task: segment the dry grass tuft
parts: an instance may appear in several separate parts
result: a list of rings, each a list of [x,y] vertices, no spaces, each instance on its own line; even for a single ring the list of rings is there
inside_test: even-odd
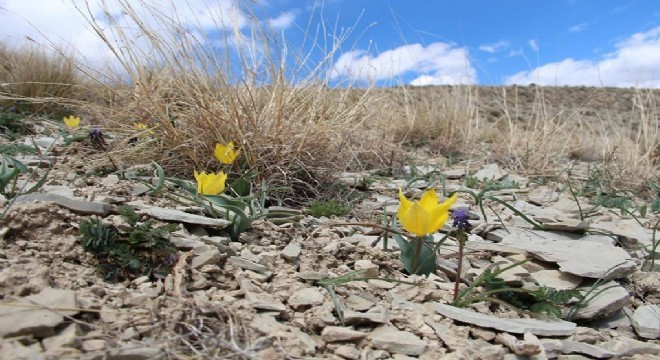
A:
[[[65,115],[69,113],[71,107],[66,104],[68,100],[80,99],[82,95],[81,78],[71,60],[71,56],[62,56],[35,45],[29,45],[18,48],[13,48],[0,44],[0,87],[0,105],[7,107],[15,106],[18,112]]]
[[[113,95],[103,104],[84,104],[92,122],[100,124],[105,128],[122,129],[130,135],[134,121],[143,123],[153,129],[153,138],[146,146],[122,147],[121,157],[129,163],[156,160],[171,174],[191,178],[194,169],[215,170],[221,166],[212,156],[214,144],[231,141],[240,146],[246,167],[258,173],[257,183],[266,180],[270,187],[290,187],[300,195],[314,196],[326,176],[360,162],[354,155],[356,147],[365,150],[359,134],[365,132],[363,122],[369,115],[367,90],[357,97],[349,89],[329,89],[320,78],[340,43],[335,43],[320,65],[315,63],[310,75],[299,76],[299,70],[311,64],[292,62],[283,58],[282,47],[289,51],[267,24],[253,23],[249,38],[244,35],[245,29],[235,29],[217,49],[209,49],[210,40],[178,23],[176,14],[165,15],[150,8],[145,1],[132,4],[122,2],[124,19],[129,25],[113,28],[113,36],[103,38],[107,46],[116,56],[115,61],[126,75],[106,85],[106,90]],[[99,34],[107,34],[90,14],[85,14]],[[140,46],[124,47],[137,35],[141,40]],[[156,18],[157,28],[148,24],[145,18]],[[128,33],[122,29],[139,29],[138,34]],[[226,28],[218,18],[218,29]],[[121,85],[133,84],[132,89]]]
[[[482,123],[477,111],[476,88],[468,86],[449,86],[447,87],[429,87],[413,89],[407,88],[397,88],[391,95],[389,100],[399,105],[399,111],[392,112],[395,116],[390,115],[391,133],[394,139],[405,145],[409,145],[414,147],[429,146],[431,151],[440,154],[456,153],[465,155],[470,154],[475,150],[474,145],[481,135],[485,133],[484,128],[487,124]]]

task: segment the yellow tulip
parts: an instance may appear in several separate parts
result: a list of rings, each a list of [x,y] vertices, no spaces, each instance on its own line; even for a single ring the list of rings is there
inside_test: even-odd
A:
[[[218,143],[216,144],[214,154],[217,159],[224,164],[232,164],[240,153],[240,151],[235,150],[233,142],[229,141],[226,145],[223,145]]]
[[[148,126],[146,124],[138,122],[134,122],[133,125],[134,129],[138,131],[143,131],[148,129]]]
[[[223,172],[216,173],[211,173],[207,174],[204,170],[200,173],[194,170],[194,174],[197,184],[198,194],[203,195],[215,195],[219,194],[223,192],[225,188],[225,183],[227,179],[227,175]]]
[[[136,131],[141,132],[137,135],[141,138],[145,138],[149,136],[149,135],[153,135],[153,130],[149,129],[148,125],[145,124],[140,122],[137,122],[133,123],[133,126]]]
[[[431,189],[426,192],[419,201],[412,202],[406,198],[400,188],[399,197],[401,203],[398,213],[398,218],[404,229],[420,237],[436,232],[445,224],[449,216],[448,210],[458,197],[458,192],[451,197],[442,203],[438,204],[438,198],[435,190]]]
[[[80,117],[76,117],[72,115],[70,116],[62,118],[67,127],[71,128],[75,128],[79,126],[80,121]]]

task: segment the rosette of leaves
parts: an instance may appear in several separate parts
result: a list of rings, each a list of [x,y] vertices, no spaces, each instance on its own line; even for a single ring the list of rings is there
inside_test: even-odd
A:
[[[496,263],[488,268],[480,275],[464,290],[458,296],[454,302],[455,306],[463,308],[471,304],[483,301],[499,304],[517,311],[538,314],[544,314],[555,317],[561,317],[563,308],[576,300],[581,302],[585,296],[577,289],[560,290],[541,286],[536,289],[529,289],[509,286],[500,276],[503,272],[523,264],[529,260],[524,260],[501,268]]]
[[[100,219],[84,219],[80,225],[80,243],[86,251],[92,253],[98,262],[97,268],[105,280],[112,281],[130,280],[142,276],[148,276],[153,279],[163,278],[169,274],[178,257],[176,248],[171,245],[169,239],[169,234],[177,228],[177,224],[169,224],[157,226],[157,222],[152,219],[139,223],[139,216],[130,208],[125,206],[120,209],[120,213],[130,226],[128,231],[122,232],[113,226],[104,225]]]

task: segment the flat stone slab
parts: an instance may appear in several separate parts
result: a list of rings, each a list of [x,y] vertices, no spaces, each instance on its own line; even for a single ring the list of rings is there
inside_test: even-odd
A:
[[[77,307],[75,292],[71,290],[66,290],[50,288],[46,288],[39,293],[28,296],[19,300],[19,302],[25,304],[25,307],[4,304],[0,303],[0,337],[5,337],[31,334],[38,337],[42,337],[49,336],[54,334],[54,327],[64,321],[64,316],[72,316],[79,312],[73,309]]]
[[[502,239],[501,244],[522,249],[543,261],[554,262],[559,266],[561,271],[588,278],[600,278],[606,275],[616,278],[623,277],[636,271],[636,266],[629,253],[619,247],[591,241],[572,240],[572,236],[566,235],[562,240],[560,234],[547,231],[535,231],[511,227],[508,227],[510,234],[500,229],[495,230]]]
[[[643,227],[633,219],[625,219],[614,222],[600,222],[591,225],[591,229],[615,235],[625,244],[629,246],[634,247],[641,245],[647,247],[652,246],[653,235],[653,231]]]
[[[623,287],[613,282],[609,282],[601,285],[594,293],[599,293],[588,302],[587,302],[586,306],[578,310],[575,315],[575,319],[588,319],[603,318],[613,314],[621,309],[628,304],[630,300],[628,291]],[[601,289],[605,289],[601,293]]]
[[[454,320],[487,328],[491,328],[509,333],[523,334],[527,332],[540,336],[569,336],[575,333],[577,325],[574,323],[561,320],[545,321],[534,319],[504,319],[459,308],[451,305],[438,303],[432,303],[433,309],[440,314]]]
[[[487,180],[494,180],[496,181],[501,179],[508,174],[508,173],[500,168],[498,164],[493,163],[482,166],[482,168],[473,175],[476,178],[480,181]]]
[[[371,336],[371,340],[374,348],[388,351],[389,353],[402,354],[416,356],[422,355],[426,350],[428,346],[427,342],[419,338],[412,333],[405,331],[389,330],[391,331],[375,331]]]
[[[86,215],[95,215],[106,216],[109,214],[111,206],[107,203],[88,201],[69,197],[58,194],[50,193],[45,194],[41,193],[33,193],[29,194],[21,195],[16,198],[16,203],[30,203],[37,202],[54,203],[62,207],[66,208],[75,213]]]
[[[199,215],[186,213],[178,210],[155,207],[151,207],[146,210],[147,215],[151,217],[159,220],[184,223],[204,226],[216,228],[224,228],[229,225],[229,221],[222,219],[217,219]]]
[[[660,338],[660,306],[656,305],[642,305],[636,309],[632,317],[632,323],[634,328],[639,336],[648,339],[656,339]]]
[[[578,287],[582,281],[582,278],[578,276],[556,270],[541,270],[532,273],[531,275],[533,279],[537,281],[539,285],[548,287],[556,289],[574,289]]]

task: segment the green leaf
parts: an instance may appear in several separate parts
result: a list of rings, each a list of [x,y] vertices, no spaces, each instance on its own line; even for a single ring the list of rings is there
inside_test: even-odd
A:
[[[23,193],[28,194],[33,192],[39,189],[46,181],[47,177],[49,174],[52,168],[52,166],[50,166],[46,172],[44,174],[38,181],[37,183],[28,190]]]
[[[239,234],[250,228],[253,219],[242,210],[245,208],[246,204],[240,200],[233,200],[221,195],[208,195],[204,197],[215,205],[233,213],[235,215],[230,219],[232,223],[229,229],[232,240],[237,240]]]
[[[406,270],[411,274],[428,275],[434,272],[437,268],[437,260],[435,252],[425,244],[421,246],[421,250],[419,256],[418,267],[417,269],[413,269],[415,257],[415,244],[411,241],[405,240],[400,234],[393,234],[393,237],[401,250],[400,258]]]
[[[158,177],[156,185],[151,191],[152,195],[157,193],[161,190],[164,185],[165,181],[165,174],[163,169],[157,162],[153,161],[152,160],[152,165],[156,168],[156,173]]]
[[[12,159],[3,155],[2,158],[2,164],[0,167],[0,191],[4,194],[6,186],[10,184],[13,179],[18,175],[19,171],[17,167],[10,168],[8,164]]]
[[[231,183],[230,188],[237,196],[246,196],[250,195],[251,186],[249,181],[243,177],[239,177]]]

